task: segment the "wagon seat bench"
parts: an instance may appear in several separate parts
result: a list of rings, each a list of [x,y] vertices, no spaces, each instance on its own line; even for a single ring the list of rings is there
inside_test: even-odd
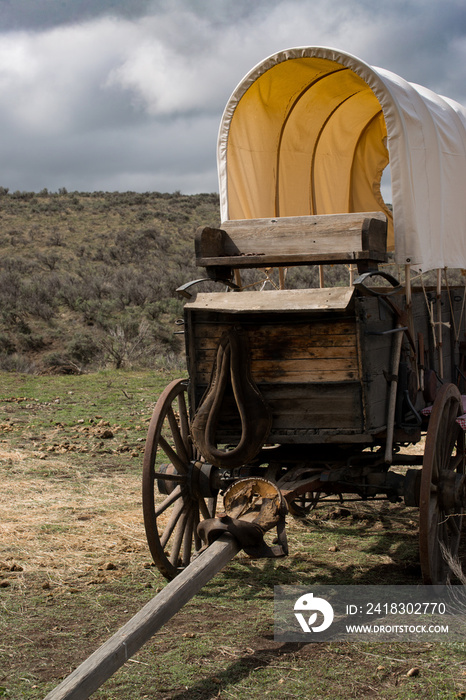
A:
[[[387,499],[420,508],[420,564],[425,583],[445,582],[451,574],[448,559],[457,556],[462,511],[466,503],[463,432],[456,419],[464,413],[460,392],[452,382],[440,385],[432,366],[434,352],[424,294],[412,293],[378,265],[386,262],[387,220],[381,211],[224,221],[219,229],[200,227],[195,238],[196,265],[205,269],[208,277],[185,284],[177,290],[187,299],[184,314],[184,329],[189,380],[177,380],[167,387],[156,406],[147,438],[143,482],[143,500],[147,538],[156,565],[171,579],[202,549],[208,526],[199,524],[216,516],[217,497],[239,479],[255,477],[277,485],[292,515],[303,516],[323,498],[329,501]],[[349,286],[285,289],[285,267],[328,264],[355,265],[359,275]],[[280,268],[280,289],[243,290],[241,274],[246,268]],[[195,292],[195,284],[208,279],[226,285],[227,291]],[[428,424],[425,456],[404,452],[403,448],[419,441]],[[155,467],[158,452],[168,463]],[[156,496],[167,496],[160,505]]]

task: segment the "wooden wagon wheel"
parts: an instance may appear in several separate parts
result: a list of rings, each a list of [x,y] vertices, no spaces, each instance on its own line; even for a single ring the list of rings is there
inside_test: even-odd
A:
[[[439,391],[433,406],[427,433],[421,478],[420,495],[420,525],[419,530],[420,560],[424,584],[444,584],[449,580],[450,568],[444,556],[445,552],[453,558],[457,555],[460,539],[463,508],[462,499],[464,464],[465,454],[464,433],[455,420],[462,412],[462,402],[460,392],[454,384],[445,384]]]
[[[200,460],[190,438],[190,425],[186,402],[187,381],[175,380],[167,386],[157,402],[150,422],[144,454],[142,498],[145,530],[148,543],[154,562],[165,577],[171,579],[189,564],[195,552],[201,549],[202,543],[197,533],[197,526],[201,520],[215,516],[216,494],[210,489],[210,476],[211,466]]]

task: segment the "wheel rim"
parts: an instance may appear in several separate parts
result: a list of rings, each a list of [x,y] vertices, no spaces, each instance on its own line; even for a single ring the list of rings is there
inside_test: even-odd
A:
[[[462,412],[462,400],[459,391],[454,384],[443,385],[438,394],[429,420],[421,478],[420,497],[420,526],[419,531],[420,557],[423,580],[425,584],[445,584],[450,576],[450,567],[447,559],[456,557],[460,541],[463,507],[446,505],[442,497],[443,486],[445,478],[464,473],[464,433],[455,420]]]
[[[203,546],[197,532],[197,526],[201,520],[215,516],[216,494],[209,490],[210,466],[202,463],[190,437],[190,424],[186,401],[187,381],[175,379],[164,391],[157,402],[149,426],[144,455],[142,496],[145,531],[149,547],[155,564],[166,578],[171,579],[187,566],[195,555]]]

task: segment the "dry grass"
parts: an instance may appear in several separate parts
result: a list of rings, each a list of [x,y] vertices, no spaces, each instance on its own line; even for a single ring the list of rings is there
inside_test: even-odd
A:
[[[0,461],[7,469],[0,495],[0,508],[2,515],[0,526],[0,574],[20,591],[27,592],[32,588],[45,587],[57,594],[61,589],[91,584],[97,578],[103,580],[110,574],[148,560],[142,518],[139,476],[120,473],[103,473],[90,477],[72,466],[69,460],[53,460],[54,476],[43,476],[44,461],[34,457],[23,450],[8,451],[3,449],[0,453]],[[35,471],[39,472],[37,476],[30,475]]]

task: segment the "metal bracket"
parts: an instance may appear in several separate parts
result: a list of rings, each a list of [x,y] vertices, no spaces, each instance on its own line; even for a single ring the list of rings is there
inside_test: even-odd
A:
[[[264,557],[273,558],[288,555],[288,549],[285,528],[285,516],[287,509],[279,489],[270,481],[259,478],[246,478],[235,482],[226,492],[224,496],[224,503],[225,513],[215,518],[202,521],[198,526],[198,534],[207,546],[213,542],[225,533],[229,533],[238,541],[245,552],[253,558],[260,558]],[[264,540],[264,534],[273,528],[277,528],[277,546],[269,546]]]
[[[190,287],[203,282],[218,282],[227,286],[235,291],[239,291],[240,287],[228,279],[214,279],[207,277],[209,278],[202,278],[188,282],[182,285],[175,290],[181,296],[188,299],[192,299],[192,294],[187,291]]]

